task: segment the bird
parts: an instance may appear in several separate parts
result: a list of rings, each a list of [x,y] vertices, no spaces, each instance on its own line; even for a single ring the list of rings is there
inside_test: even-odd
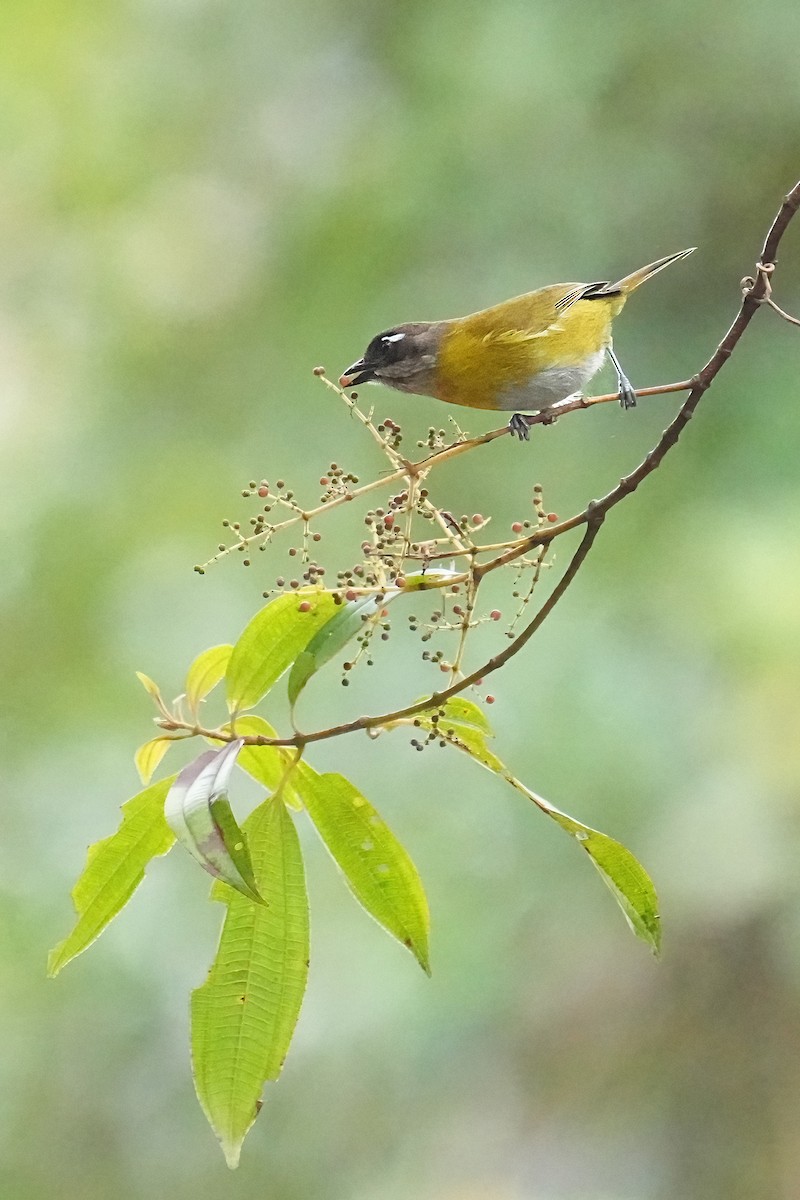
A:
[[[375,381],[402,392],[427,396],[456,405],[496,411],[512,411],[508,430],[522,441],[529,440],[530,426],[524,412],[542,411],[581,391],[608,357],[616,370],[619,401],[625,411],[636,405],[636,394],[614,351],[611,334],[612,321],[620,313],[630,293],[661,270],[693,253],[695,246],[663,257],[616,281],[552,284],[461,318],[401,324],[375,335],[363,355],[338,378],[343,389]]]

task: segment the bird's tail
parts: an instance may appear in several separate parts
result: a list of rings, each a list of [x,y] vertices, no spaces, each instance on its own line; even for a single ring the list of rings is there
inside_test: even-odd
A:
[[[651,277],[671,264],[686,257],[697,248],[691,247],[662,258],[628,275],[606,289],[607,293],[620,293],[625,297]]]

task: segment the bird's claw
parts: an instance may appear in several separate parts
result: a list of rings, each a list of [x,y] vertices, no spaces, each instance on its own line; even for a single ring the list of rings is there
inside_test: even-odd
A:
[[[527,418],[524,414],[516,413],[511,417],[508,426],[509,430],[512,436],[516,436],[521,441],[530,441],[530,426]]]
[[[619,395],[619,402],[621,407],[625,410],[627,410],[637,406],[637,398],[635,390],[627,379],[623,378],[620,380]]]

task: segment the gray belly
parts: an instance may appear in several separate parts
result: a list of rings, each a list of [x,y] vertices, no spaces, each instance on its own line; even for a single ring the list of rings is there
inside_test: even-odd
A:
[[[577,364],[553,366],[540,373],[524,385],[517,385],[506,389],[498,395],[497,408],[506,411],[517,411],[540,410],[566,398],[581,390],[602,366],[606,352],[601,349]]]

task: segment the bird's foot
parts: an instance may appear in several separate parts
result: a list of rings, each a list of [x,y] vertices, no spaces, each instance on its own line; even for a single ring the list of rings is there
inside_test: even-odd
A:
[[[635,390],[627,379],[623,375],[619,382],[619,402],[624,411],[637,406],[637,398]]]
[[[514,413],[507,425],[512,436],[516,436],[521,441],[530,441],[530,427],[528,419],[524,414]]]

